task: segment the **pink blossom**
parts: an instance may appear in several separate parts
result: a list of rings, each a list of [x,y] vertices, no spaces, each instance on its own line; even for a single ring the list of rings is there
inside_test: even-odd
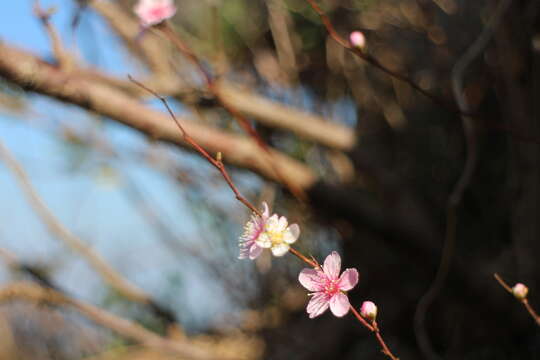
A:
[[[307,290],[311,291],[310,295],[312,297],[307,307],[307,312],[310,318],[314,318],[322,314],[330,307],[331,312],[338,317],[342,317],[348,313],[350,306],[349,300],[345,292],[354,288],[357,284],[359,275],[357,270],[353,268],[346,269],[340,276],[341,264],[341,259],[338,253],[334,251],[327,256],[321,269],[314,269],[306,268],[302,270],[299,276],[299,281]]]
[[[254,213],[244,227],[244,231],[239,240],[239,244],[240,250],[239,259],[244,259],[249,257],[249,259],[253,260],[259,256],[262,252],[263,248],[257,245],[256,241],[264,230],[267,221],[269,217],[269,209],[267,203],[263,201],[263,206],[264,210],[261,217]]]
[[[143,26],[148,27],[160,23],[165,20],[171,18],[176,12],[176,8],[174,4],[173,0],[139,0],[137,4],[134,7],[134,11],[139,18]]]
[[[526,298],[528,293],[528,287],[521,283],[517,283],[512,289],[512,292],[515,297],[520,300],[522,300]]]
[[[360,309],[360,313],[363,317],[368,319],[372,321],[376,319],[377,313],[377,307],[373,302],[369,301],[364,301]]]
[[[360,49],[364,48],[366,44],[366,40],[365,36],[362,32],[358,31],[355,31],[350,34],[349,39],[350,42],[352,46]]]

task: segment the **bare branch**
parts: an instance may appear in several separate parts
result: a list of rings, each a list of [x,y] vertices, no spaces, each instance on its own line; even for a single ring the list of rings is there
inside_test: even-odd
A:
[[[248,116],[265,125],[290,131],[298,136],[338,150],[347,151],[351,150],[356,143],[355,131],[346,126],[328,121],[322,117],[278,103],[251,91],[245,90],[234,84],[223,79],[216,83],[216,88],[224,101],[245,116]],[[149,59],[157,54],[169,54],[162,42],[158,44],[153,40],[157,37],[150,30],[140,41],[141,45],[137,45],[135,41],[138,31],[138,24],[136,20],[126,14],[123,9],[111,2],[97,1],[92,1],[91,6],[109,22],[114,31],[120,35],[127,43],[139,48],[143,53],[138,55],[153,69]],[[180,82],[172,76],[155,79],[145,80],[145,84],[161,94],[170,96],[179,95],[189,89],[182,88]],[[146,46],[147,43],[154,43],[152,48]]]
[[[87,78],[66,75],[55,67],[30,54],[1,43],[0,48],[0,76],[26,89],[86,108],[137,130],[148,135],[152,139],[172,143],[191,150],[191,145],[187,143],[179,132],[175,124],[171,122],[167,115],[150,109],[128,96],[124,93]],[[198,144],[212,154],[222,152],[227,163],[251,170],[272,181],[281,182],[265,159],[264,152],[249,140],[220,130],[183,119],[182,122],[184,127]],[[301,189],[306,189],[316,181],[316,177],[307,166],[275,150],[271,151],[276,162],[280,167],[286,180]]]
[[[354,47],[346,40],[338,34],[329,18],[321,8],[317,4],[316,0],[306,0],[313,9],[320,17],[329,35],[338,43],[347,50],[388,75],[396,79],[406,83],[412,88],[442,108],[452,113],[458,114],[471,115],[463,112],[463,111],[452,104],[449,104],[442,99],[428,91],[424,90],[421,86],[405,75],[390,69],[385,66],[378,60],[369,54],[365,53],[361,49]]]
[[[54,12],[54,9],[43,10],[40,5],[40,0],[35,0],[34,5],[34,12],[38,19],[40,20],[46,31],[51,43],[53,52],[62,69],[63,68],[66,72],[72,69],[74,64],[74,60],[65,50],[59,35],[57,31],[54,27],[50,22],[50,18]]]
[[[122,318],[89,304],[68,297],[52,289],[48,289],[35,285],[27,283],[15,283],[5,287],[0,290],[0,302],[5,302],[17,300],[23,300],[41,303],[45,302],[52,305],[70,307],[77,311],[97,324],[105,327],[114,331],[120,335],[134,340],[150,348],[163,352],[171,352],[190,359],[199,360],[222,359],[223,357],[191,344],[187,341],[181,340],[171,340],[162,337],[127,319]]]

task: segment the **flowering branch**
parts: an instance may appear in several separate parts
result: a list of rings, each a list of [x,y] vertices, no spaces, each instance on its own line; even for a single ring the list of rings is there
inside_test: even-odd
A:
[[[533,319],[535,320],[536,324],[540,326],[540,317],[530,304],[527,299],[528,289],[525,285],[521,283],[517,283],[514,287],[510,287],[496,272],[494,276],[498,283],[508,292],[513,295],[518,301],[522,303]]]
[[[218,102],[236,121],[243,129],[266,154],[269,159],[269,163],[276,175],[287,187],[296,198],[300,200],[305,201],[306,196],[302,190],[286,180],[282,174],[281,170],[275,163],[273,155],[268,146],[243,114],[233,106],[225,101],[219,90],[215,79],[210,72],[202,63],[195,53],[189,47],[174,31],[166,21],[155,26],[176,46],[176,48],[194,64],[204,79],[208,90]]]
[[[128,76],[129,80],[154,96],[162,102],[173,120],[180,130],[185,141],[187,142],[221,173],[223,177],[235,195],[236,199],[242,203],[252,211],[261,217],[261,212],[244,197],[240,193],[234,184],[222,161],[222,156],[220,152],[217,153],[216,158],[214,158],[196,142],[190,137],[176,117],[174,113],[169,106],[165,98],[161,96],[143,84],[139,82],[129,75]]]
[[[306,0],[313,9],[320,17],[329,35],[339,44],[344,48],[386,74],[396,79],[406,83],[411,87],[429,99],[433,102],[451,113],[466,115],[471,115],[471,114],[460,109],[453,105],[449,104],[437,96],[428,91],[424,90],[421,86],[408,77],[400,73],[390,69],[385,66],[377,59],[363,51],[361,46],[352,46],[350,42],[346,40],[338,34],[329,18],[325,13],[318,5],[315,0]]]
[[[193,140],[188,135],[168,105],[166,99],[130,77],[130,80],[156,97],[162,102],[180,130],[186,142],[193,146],[203,157],[219,170],[239,200],[254,213],[244,227],[244,232],[241,236],[239,242],[240,251],[239,258],[243,259],[247,258],[254,260],[266,249],[271,249],[273,255],[279,257],[290,252],[311,267],[303,270],[299,276],[300,283],[311,292],[312,298],[306,308],[310,318],[318,317],[329,308],[334,315],[338,317],[346,316],[350,309],[362,325],[375,334],[384,354],[393,360],[398,360],[391,352],[381,336],[376,320],[377,309],[374,303],[368,301],[363,303],[360,313],[350,304],[346,292],[353,289],[358,282],[358,272],[355,268],[347,269],[340,275],[341,265],[341,259],[338,253],[334,251],[325,260],[322,267],[314,258],[310,259],[291,246],[298,238],[301,230],[297,224],[289,224],[287,218],[276,214],[270,215],[269,206],[264,202],[262,212],[255,208],[251,203],[241,196],[221,163],[221,152],[215,159]],[[159,19],[153,18],[152,3],[141,0],[136,7],[136,11],[143,25],[151,23],[157,27],[197,68],[204,79],[209,90],[221,104],[267,154],[271,155],[267,146],[244,116],[233,107],[224,102],[217,88],[213,77],[187,45],[179,38],[165,21],[172,15],[164,15]],[[276,174],[280,177],[279,170],[274,167]],[[293,194],[298,195],[292,188]],[[142,7],[146,11],[139,11]]]
[[[344,317],[350,310],[359,322],[366,328],[375,335],[376,339],[380,345],[383,353],[392,360],[399,360],[389,349],[381,334],[376,320],[377,314],[377,307],[372,301],[364,301],[359,312],[349,301],[346,293],[354,288],[358,282],[359,275],[357,270],[353,268],[346,269],[340,276],[341,266],[341,259],[338,253],[334,251],[326,257],[323,265],[321,266],[313,260],[317,265],[312,268],[306,268],[301,271],[298,280],[310,293],[311,299],[306,307],[310,318],[314,318],[322,314],[329,308],[334,315],[338,317]]]
[[[264,248],[271,248],[274,256],[281,256],[289,252],[311,267],[313,269],[304,269],[319,274],[324,273],[327,262],[322,266],[313,258],[309,258],[291,246],[299,236],[300,231],[298,225],[294,224],[288,225],[287,219],[276,215],[270,216],[268,206],[264,203],[264,212],[259,210],[240,194],[222,163],[220,152],[215,159],[192,139],[175,116],[166,99],[128,75],[129,80],[154,96],[161,101],[180,130],[185,140],[210,163],[218,169],[238,200],[254,213],[250,221],[246,224],[244,233],[240,239],[240,258],[249,258],[253,260],[261,254]],[[364,302],[360,313],[349,302],[347,297],[342,291],[350,290],[355,286],[358,280],[358,274],[356,269],[347,269],[343,274],[340,281],[341,285],[332,288],[342,302],[337,305],[336,316],[344,316],[350,309],[361,324],[374,334],[382,349],[383,354],[394,360],[399,360],[389,349],[381,335],[376,319],[376,306],[370,302]],[[317,303],[316,315],[309,317],[314,317],[319,315],[328,308],[329,298],[325,307]],[[372,304],[375,309],[364,309],[366,303]],[[338,254],[334,252],[331,256],[339,258]]]

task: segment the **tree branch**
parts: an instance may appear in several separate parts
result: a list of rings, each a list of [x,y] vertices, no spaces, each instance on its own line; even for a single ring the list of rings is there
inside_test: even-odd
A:
[[[0,44],[0,76],[25,89],[55,98],[90,110],[142,132],[152,139],[170,143],[192,150],[175,125],[167,115],[148,108],[122,92],[86,78],[67,75],[57,68],[26,52],[16,49],[5,44]],[[266,162],[264,152],[248,139],[187,120],[182,119],[182,123],[192,138],[202,147],[212,154],[222,152],[225,161],[230,164],[251,170],[272,181],[280,182],[271,165]],[[286,180],[301,189],[306,189],[316,181],[316,177],[307,166],[283,154],[272,149],[273,158],[282,171]]]
[[[71,298],[52,289],[48,289],[35,285],[27,283],[15,283],[5,287],[0,290],[0,302],[5,302],[17,300],[24,300],[41,303],[43,302],[54,305],[70,307],[77,311],[97,324],[101,325],[114,331],[120,335],[134,340],[150,348],[163,352],[170,352],[186,358],[197,360],[224,359],[223,357],[182,340],[171,340],[162,337],[127,319],[121,318],[104,310]]]
[[[356,144],[356,136],[353,130],[346,126],[328,121],[322,117],[278,103],[248,90],[241,89],[236,85],[224,79],[216,83],[216,89],[227,104],[236,109],[242,114],[268,126],[290,131],[298,136],[338,150],[347,151],[351,150]],[[108,21],[113,30],[128,44],[139,49],[138,56],[152,68],[149,59],[157,53],[165,53],[166,48],[161,42],[158,49],[147,47],[137,46],[138,23],[134,18],[127,15],[123,9],[111,2],[97,1],[92,1],[91,6]],[[180,82],[172,80],[168,77],[152,82],[145,80],[144,83],[162,95],[178,95],[187,90],[182,88]],[[140,41],[144,44],[149,41],[150,35],[154,40],[156,36],[149,30]]]

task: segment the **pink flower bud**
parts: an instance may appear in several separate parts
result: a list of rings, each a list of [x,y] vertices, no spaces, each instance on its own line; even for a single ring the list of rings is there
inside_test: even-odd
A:
[[[134,7],[134,11],[140,19],[141,23],[144,27],[152,26],[158,24],[167,19],[171,18],[176,12],[176,8],[174,4],[173,0],[139,0],[137,4]]]
[[[351,45],[352,46],[359,49],[365,48],[366,44],[366,39],[363,33],[359,31],[355,31],[350,34],[349,40]]]
[[[520,300],[522,300],[526,298],[528,293],[528,289],[525,285],[521,283],[517,283],[512,289],[512,292],[515,297]]]
[[[372,321],[376,320],[377,312],[377,307],[373,302],[369,301],[364,301],[361,307],[360,312],[361,316]]]

